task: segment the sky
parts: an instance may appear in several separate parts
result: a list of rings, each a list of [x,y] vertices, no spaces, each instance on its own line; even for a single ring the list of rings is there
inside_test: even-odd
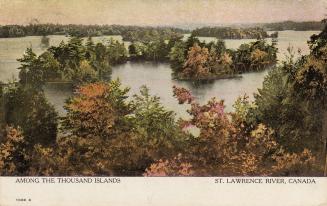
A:
[[[195,24],[206,24],[206,25],[246,23],[254,23],[275,22],[287,20],[300,21],[320,20],[324,18],[327,13],[327,0],[0,0],[0,25],[13,24],[26,24],[37,21],[41,23],[80,24],[111,24],[134,25],[172,25]]]

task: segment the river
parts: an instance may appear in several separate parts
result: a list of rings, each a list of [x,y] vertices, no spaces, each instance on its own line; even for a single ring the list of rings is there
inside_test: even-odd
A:
[[[195,84],[191,82],[172,80],[170,64],[162,63],[157,64],[149,62],[135,63],[127,62],[129,63],[113,67],[112,79],[118,78],[122,81],[123,85],[131,88],[130,95],[138,93],[140,86],[145,85],[150,89],[150,93],[159,96],[162,102],[167,108],[176,112],[178,116],[186,116],[185,105],[180,105],[172,95],[172,85],[182,86],[190,90],[199,102],[203,103],[213,97],[225,100],[226,111],[231,111],[234,102],[238,96],[246,94],[253,98],[253,93],[257,92],[257,89],[261,87],[265,76],[267,75],[268,71],[243,74],[241,79],[228,79],[216,80],[209,83]],[[35,53],[40,54],[46,49],[41,43],[41,37],[37,36],[28,36],[30,37],[0,39],[0,80],[5,82],[11,79],[17,79],[19,63],[16,59],[21,57],[27,47],[31,47]],[[307,43],[311,35],[319,33],[319,31],[284,31],[279,32],[278,43],[278,61],[284,61],[288,46],[293,46],[296,53],[299,49],[302,54],[307,54],[309,50]],[[54,105],[59,114],[63,115],[65,111],[63,107],[65,100],[72,94],[70,86],[63,84],[48,84],[45,89],[45,93],[50,103]],[[225,40],[227,48],[236,48],[243,43],[254,41],[247,39],[245,40]],[[56,46],[62,41],[67,41],[68,38],[64,36],[49,36],[50,40],[50,46]],[[122,40],[121,36],[102,36],[93,38],[95,42],[105,42],[111,37],[118,40]],[[214,38],[200,37],[200,40],[208,42],[216,39]],[[126,42],[126,46],[130,43]]]

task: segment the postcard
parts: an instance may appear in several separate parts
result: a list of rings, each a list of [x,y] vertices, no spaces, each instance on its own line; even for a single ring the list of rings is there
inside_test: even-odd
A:
[[[322,0],[88,0],[0,0],[0,206],[33,205],[176,205],[180,206],[207,205],[276,205],[327,206],[327,24],[326,15],[327,2]]]

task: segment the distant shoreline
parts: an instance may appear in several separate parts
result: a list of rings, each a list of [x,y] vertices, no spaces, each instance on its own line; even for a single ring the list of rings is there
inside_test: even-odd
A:
[[[9,37],[0,37],[0,39],[15,39],[19,38],[34,37],[42,37],[42,35],[27,35],[27,36]],[[283,31],[279,31],[277,32],[291,31],[302,32],[309,31],[313,31],[320,32],[323,30],[284,30]],[[61,36],[70,37],[70,35],[62,34],[50,34],[45,36]],[[254,38],[242,38],[232,39],[229,38],[225,39],[221,39],[224,40],[237,40],[256,39]],[[92,37],[96,37],[113,36],[122,36],[118,34],[114,34],[112,35],[106,35],[90,36]],[[215,38],[217,37],[205,36],[195,36],[198,37],[204,37]],[[271,37],[267,37],[263,39],[271,39]],[[89,37],[85,36],[81,38],[87,38]],[[126,40],[127,41],[122,40],[122,41],[126,42],[130,42]],[[189,33],[186,33],[183,35],[187,34],[191,34]],[[271,32],[275,32],[273,31],[268,31]]]
[[[67,35],[83,37],[90,37],[112,35],[120,35],[127,39],[132,37],[133,35],[141,32],[141,37],[149,33],[158,32],[162,34],[169,34],[180,35],[193,32],[199,30],[219,30],[224,31],[223,36],[228,34],[232,31],[237,34],[238,32],[241,34],[232,37],[248,35],[253,36],[251,32],[252,31],[258,30],[257,33],[272,31],[276,32],[289,30],[300,31],[322,31],[324,27],[324,23],[317,21],[307,21],[303,22],[287,21],[282,22],[268,23],[241,24],[218,26],[219,25],[200,24],[195,27],[190,25],[185,24],[185,26],[180,25],[164,26],[138,26],[116,25],[84,25],[70,24],[66,25],[58,24],[39,24],[17,25],[0,25],[0,38],[22,37],[29,36]]]

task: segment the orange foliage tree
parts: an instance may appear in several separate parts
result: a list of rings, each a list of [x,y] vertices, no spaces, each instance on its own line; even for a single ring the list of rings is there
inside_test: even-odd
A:
[[[207,64],[209,56],[209,52],[207,48],[202,48],[196,44],[194,46],[189,49],[187,59],[185,63],[182,71],[181,74],[182,77],[187,78],[199,79],[208,77],[209,73],[209,69],[206,64]]]
[[[27,150],[27,143],[24,138],[20,129],[16,129],[12,127],[7,126],[5,130],[5,138],[3,142],[0,146],[0,175],[11,176],[22,175],[26,175],[29,167],[29,156]]]
[[[260,175],[297,175],[310,174],[315,163],[315,159],[308,150],[304,150],[303,153],[295,154],[288,154],[275,140],[275,136],[274,131],[262,124],[256,125],[252,131],[244,131],[243,127],[238,127],[243,117],[241,113],[230,114],[225,112],[223,101],[219,101],[213,98],[206,105],[200,105],[195,101],[190,92],[182,88],[174,87],[174,94],[181,103],[191,103],[191,109],[187,111],[192,117],[187,120],[179,120],[180,128],[191,127],[196,127],[200,131],[198,136],[192,135],[188,140],[187,149],[177,158],[161,160],[151,165],[143,175],[162,176],[170,176],[175,175],[179,176],[190,175],[206,176],[237,175],[243,176]],[[305,172],[301,171],[306,168]]]
[[[159,103],[159,98],[150,96],[147,89],[143,87],[140,94],[133,97],[132,101],[127,101],[128,88],[122,88],[120,81],[113,81],[109,83],[95,83],[82,86],[77,89],[75,95],[66,103],[67,115],[63,118],[62,125],[62,130],[63,136],[59,137],[55,147],[51,148],[47,148],[37,145],[34,150],[33,157],[33,168],[30,173],[44,175],[141,175],[150,164],[164,156],[168,157],[173,156],[175,148],[183,144],[178,144],[178,128],[175,123],[173,113],[165,110],[163,106]]]

